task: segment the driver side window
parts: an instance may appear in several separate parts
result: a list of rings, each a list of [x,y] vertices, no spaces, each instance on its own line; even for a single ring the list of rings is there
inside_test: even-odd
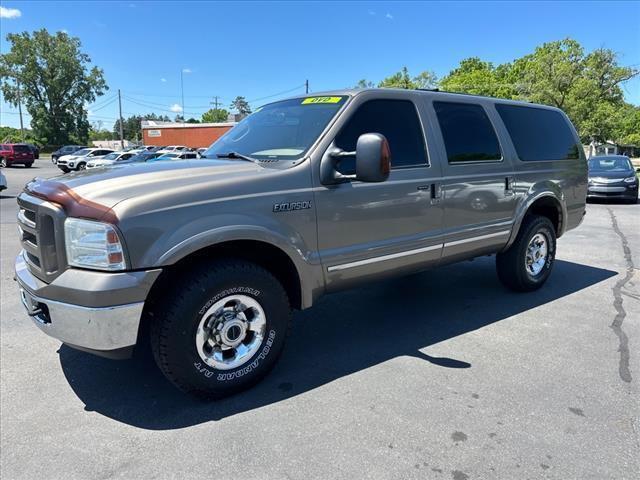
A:
[[[334,142],[335,146],[345,151],[355,151],[359,136],[366,133],[379,133],[385,136],[389,143],[391,154],[391,163],[392,169],[424,166],[428,164],[427,156],[423,132],[415,105],[410,100],[388,100],[372,100],[363,104],[356,110],[337,136]],[[355,157],[347,157],[341,159],[337,166],[339,172],[347,175],[355,173]]]

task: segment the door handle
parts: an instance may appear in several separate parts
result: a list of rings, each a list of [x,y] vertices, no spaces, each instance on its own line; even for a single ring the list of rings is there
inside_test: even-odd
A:
[[[441,187],[439,183],[432,183],[430,184],[417,186],[418,191],[430,191],[430,200],[431,204],[436,204],[440,202],[441,198]]]
[[[507,176],[509,177],[505,177],[505,194],[506,196],[510,196],[515,195],[515,180],[513,176]]]

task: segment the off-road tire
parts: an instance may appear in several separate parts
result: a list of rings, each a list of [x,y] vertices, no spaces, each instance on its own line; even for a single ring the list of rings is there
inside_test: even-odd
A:
[[[154,358],[162,373],[181,390],[205,399],[221,398],[251,387],[270,372],[283,350],[290,323],[291,309],[288,296],[279,281],[270,272],[255,264],[241,259],[229,259],[208,262],[186,273],[173,284],[177,286],[166,292],[166,298],[156,304],[151,313],[150,342]],[[238,368],[226,370],[213,368],[202,359],[196,347],[196,333],[203,315],[211,305],[223,298],[236,293],[256,299],[264,311],[266,319],[266,330],[262,342],[256,352]]]
[[[547,217],[535,215],[527,215],[523,221],[515,241],[506,251],[499,253],[496,257],[497,274],[500,280],[507,288],[519,292],[524,292],[537,290],[545,283],[551,272],[555,260],[556,246],[556,234],[554,226]],[[539,233],[543,234],[546,238],[548,243],[547,259],[542,269],[537,275],[532,275],[526,268],[526,252],[532,238]]]

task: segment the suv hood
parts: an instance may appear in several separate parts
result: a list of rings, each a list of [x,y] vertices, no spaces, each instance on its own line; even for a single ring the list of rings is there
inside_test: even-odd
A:
[[[30,194],[63,205],[68,214],[73,211],[80,212],[73,204],[89,205],[102,211],[109,210],[119,203],[129,198],[178,189],[192,189],[200,187],[211,189],[223,182],[226,184],[257,175],[266,174],[275,171],[253,163],[235,160],[197,160],[148,163],[135,163],[124,165],[116,165],[109,169],[87,170],[46,179],[36,178],[25,186],[25,191]],[[98,218],[91,215],[84,215],[93,218]]]

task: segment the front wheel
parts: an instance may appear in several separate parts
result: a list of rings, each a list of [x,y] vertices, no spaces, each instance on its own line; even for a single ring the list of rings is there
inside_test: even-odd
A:
[[[556,234],[554,226],[548,218],[535,215],[528,215],[524,219],[517,237],[513,244],[504,252],[499,253],[496,258],[497,273],[500,280],[505,286],[515,291],[523,292],[536,290],[545,283],[551,272],[555,260],[556,244]]]
[[[258,265],[241,260],[225,260],[212,262],[204,265],[179,282],[180,287],[154,308],[150,330],[152,350],[157,364],[165,376],[175,385],[184,391],[206,398],[220,398],[250,387],[264,377],[273,367],[283,349],[290,322],[291,311],[285,290],[275,277]]]

